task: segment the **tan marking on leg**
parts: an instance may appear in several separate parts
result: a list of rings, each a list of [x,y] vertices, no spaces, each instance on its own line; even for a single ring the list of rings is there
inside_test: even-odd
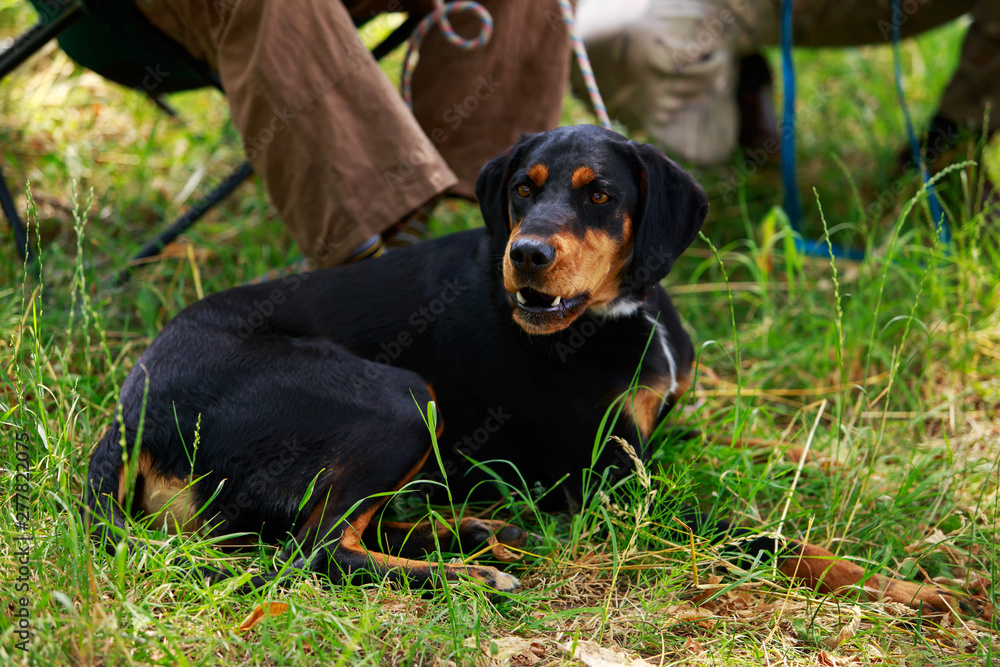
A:
[[[677,380],[677,387],[675,391],[669,395],[669,399],[672,404],[676,404],[684,393],[685,393],[691,388],[691,374],[689,373],[682,375],[678,375]]]
[[[571,187],[578,188],[588,184],[596,178],[596,173],[589,167],[581,166],[574,171],[571,177]]]
[[[375,512],[386,500],[382,497],[374,500],[369,508],[368,508],[348,523],[340,540],[340,547],[347,548],[360,547],[361,540],[361,536],[368,525]]]
[[[126,463],[122,463],[119,468],[118,475],[118,487],[117,502],[120,507],[124,508],[126,495],[128,484],[127,471],[128,473],[128,466]]]
[[[429,578],[432,565],[428,562],[394,556],[367,550],[361,543],[361,537],[375,512],[382,502],[377,502],[363,512],[348,525],[340,539],[337,549],[362,554],[372,561],[377,570],[384,574],[393,569],[398,569],[405,573],[408,578],[425,579]],[[447,564],[440,567],[446,579],[452,580],[459,579],[463,575],[469,576],[501,591],[514,591],[521,585],[517,579],[492,567],[453,565]]]
[[[359,542],[373,515],[388,499],[384,496],[372,499],[371,505],[343,527],[342,546],[345,540]],[[322,499],[315,506],[297,533],[296,539],[302,543],[309,539],[309,535],[323,524],[332,486],[327,487]],[[427,460],[431,450],[428,448],[415,465],[404,475],[402,479],[391,491],[395,492],[402,488],[418,474]]]
[[[538,163],[529,168],[526,173],[530,179],[534,182],[536,186],[542,186],[546,181],[549,175],[548,167],[544,164]]]
[[[361,544],[361,537],[368,527],[376,511],[384,502],[386,498],[379,498],[349,523],[345,528],[336,549],[360,555],[370,560],[376,571],[383,575],[387,574],[390,570],[398,569],[407,579],[422,580],[430,580],[432,568],[438,567],[447,580],[456,580],[468,576],[500,591],[510,592],[519,588],[520,584],[516,578],[492,567],[484,566],[447,565],[435,566],[427,562],[370,551]],[[414,469],[413,475],[422,466],[423,460]],[[391,524],[397,528],[408,524]],[[405,484],[409,477],[398,486]],[[445,531],[447,526],[442,526]]]
[[[640,380],[641,384],[634,392],[630,392],[627,398],[627,404],[632,421],[636,424],[643,439],[648,439],[657,425],[657,421],[665,401],[668,397],[667,392],[672,381],[669,376],[653,378],[645,378]]]
[[[204,525],[204,520],[200,517],[195,516],[200,508],[189,480],[185,478],[170,477],[160,474],[155,465],[152,458],[147,452],[142,451],[139,458],[139,474],[143,479],[140,507],[145,514],[151,515],[160,513],[156,523],[162,522],[167,532],[172,534],[192,532]]]
[[[446,564],[437,565],[424,561],[403,558],[366,550],[359,545],[354,544],[346,545],[342,542],[339,548],[358,554],[363,554],[372,564],[377,572],[384,576],[392,570],[398,570],[409,579],[425,581],[430,580],[432,571],[438,571],[448,580],[454,581],[467,577],[474,579],[485,585],[502,592],[512,592],[520,587],[519,579],[490,566],[471,566]]]

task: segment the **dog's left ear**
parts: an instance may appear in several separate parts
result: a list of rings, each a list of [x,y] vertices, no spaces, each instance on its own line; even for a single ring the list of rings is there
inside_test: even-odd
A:
[[[696,238],[708,212],[708,200],[704,190],[689,174],[655,147],[643,144],[633,144],[640,163],[640,202],[639,225],[636,233],[632,260],[628,273],[637,284],[650,285],[657,283],[669,273],[675,260]]]

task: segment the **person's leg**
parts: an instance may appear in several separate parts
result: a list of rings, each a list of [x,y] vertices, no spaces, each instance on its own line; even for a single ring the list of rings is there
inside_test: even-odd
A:
[[[278,212],[305,255],[321,267],[341,263],[358,247],[454,185],[457,181],[362,43],[343,4],[330,0],[299,0],[290,4],[265,0],[202,2],[195,0],[139,0],[139,5],[152,22],[217,69],[230,104],[233,120],[243,136],[248,159],[263,179]]]
[[[753,106],[764,98],[745,99],[742,109],[736,107],[739,58],[759,52],[764,46],[779,44],[781,0],[630,0],[626,1],[582,0],[580,7],[580,31],[588,49],[596,76],[612,116],[634,129],[642,129],[676,156],[700,164],[716,164],[728,160],[736,145],[741,116],[767,117]],[[900,14],[893,15],[892,0],[796,0],[794,7],[794,45],[813,47],[889,43],[894,23],[899,25],[903,38],[939,26],[969,10],[976,0],[902,0]],[[747,78],[743,92],[762,92]],[[765,137],[765,144],[775,144],[759,127],[750,133]]]
[[[762,44],[760,23],[769,19],[769,3],[720,0],[663,0],[615,2],[608,0],[584,0],[579,7],[578,28],[586,45],[597,81],[611,116],[635,130],[641,130],[673,156],[701,165],[720,164],[730,159],[737,144],[739,129],[737,93],[741,56],[757,52]]]
[[[794,0],[794,45],[814,48],[823,47],[841,47],[891,43],[894,24],[898,26],[902,37],[907,38],[941,26],[959,17],[971,9],[976,0],[900,0],[898,13],[893,12],[893,0]],[[775,20],[769,23],[770,30],[764,37],[768,44],[778,44],[780,39],[780,0],[769,0]]]
[[[942,96],[938,116],[970,129],[982,130],[986,106],[990,105],[989,133],[1000,129],[1000,4],[994,0],[980,0],[972,12],[973,19],[965,38],[958,68]]]
[[[543,131],[557,126],[568,79],[570,53],[568,33],[555,0],[480,0],[493,16],[495,28],[491,41],[482,49],[463,51],[448,42],[438,29],[433,30],[423,44],[413,79],[414,114],[427,135],[458,178],[458,184],[450,193],[474,199],[474,184],[480,168],[491,158],[514,143],[521,133]],[[465,37],[475,36],[479,23],[469,13],[458,13],[452,21],[453,28]]]

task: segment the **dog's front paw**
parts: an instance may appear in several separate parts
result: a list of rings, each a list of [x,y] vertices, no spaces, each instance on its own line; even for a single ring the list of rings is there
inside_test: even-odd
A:
[[[886,578],[884,582],[878,581],[882,586],[881,597],[918,609],[930,614],[942,614],[955,613],[971,617],[991,618],[994,612],[987,602],[981,603],[969,595],[948,590],[934,585]]]
[[[536,537],[530,533],[512,524],[508,524],[495,533],[498,542],[509,547],[524,548],[528,545],[532,537]]]
[[[515,577],[492,567],[469,567],[468,574],[473,578],[485,585],[495,589],[499,592],[514,592],[520,588],[520,581]]]
[[[507,524],[500,521],[471,518],[467,518],[462,520],[461,529],[463,548],[468,549],[476,549],[484,542],[489,544],[493,547],[492,552],[493,556],[502,562],[517,562],[523,557],[521,550],[533,548],[544,541],[541,537],[511,524]]]
[[[978,617],[986,615],[987,610],[971,597],[966,595],[927,585],[923,585],[912,601],[908,602],[909,605],[918,608],[922,606],[928,611],[934,613],[946,613],[953,612],[972,617]]]

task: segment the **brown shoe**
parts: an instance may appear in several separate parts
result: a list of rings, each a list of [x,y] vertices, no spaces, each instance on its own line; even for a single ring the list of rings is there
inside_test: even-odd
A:
[[[955,122],[937,114],[931,121],[925,134],[921,139],[921,148],[929,173],[934,174],[949,165],[966,159],[965,148],[969,142],[978,143],[982,138],[982,131],[966,129]],[[909,171],[917,170],[917,165],[911,148],[909,144],[898,150],[895,175],[900,176]]]
[[[737,90],[739,113],[739,143],[748,156],[754,155],[754,161],[778,161],[780,152],[781,139],[778,129],[773,100],[773,82],[770,67],[766,59],[759,54],[741,58],[739,82]]]
[[[404,247],[417,244],[426,238],[430,219],[433,212],[440,198],[435,199],[423,205],[406,218],[382,233],[382,239],[388,249]]]

